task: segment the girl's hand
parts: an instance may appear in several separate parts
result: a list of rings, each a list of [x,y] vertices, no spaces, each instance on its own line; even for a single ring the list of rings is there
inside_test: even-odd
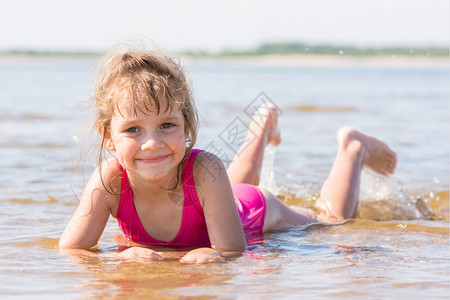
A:
[[[181,263],[190,264],[202,264],[214,262],[220,262],[225,260],[224,256],[219,252],[210,248],[199,248],[193,250],[189,252],[183,257],[180,260]]]
[[[163,253],[161,252],[157,252],[153,250],[148,248],[138,247],[131,247],[117,254],[117,258],[118,257],[124,260],[130,260],[142,262],[144,261],[163,260],[165,257]]]

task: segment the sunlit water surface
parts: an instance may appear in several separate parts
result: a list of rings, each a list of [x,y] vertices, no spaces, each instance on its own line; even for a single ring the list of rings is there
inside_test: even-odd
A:
[[[202,120],[198,146],[213,151],[226,162],[232,158],[236,144],[228,132],[250,122],[248,114],[259,101],[271,101],[279,107],[283,142],[276,150],[268,149],[263,182],[290,205],[312,206],[328,173],[336,151],[335,133],[340,126],[350,125],[383,139],[397,152],[399,160],[397,174],[386,179],[364,169],[362,178],[359,211],[356,219],[334,226],[317,225],[269,233],[261,240],[250,241],[251,247],[243,256],[221,263],[197,266],[180,265],[178,260],[186,250],[162,249],[169,258],[161,262],[124,262],[107,255],[117,252],[118,229],[115,220],[110,220],[94,256],[61,254],[57,248],[58,239],[76,206],[83,187],[83,174],[74,168],[82,148],[88,112],[86,108],[95,75],[95,60],[83,58],[1,58],[0,63],[0,221],[0,296],[19,298],[85,298],[90,296],[103,298],[230,299],[367,298],[409,298],[448,299],[450,258],[449,235],[449,127],[450,97],[448,63],[431,59],[425,62],[330,61],[310,61],[304,62],[237,60],[186,60],[194,81],[195,96]],[[84,165],[86,178],[93,169],[93,160]]]

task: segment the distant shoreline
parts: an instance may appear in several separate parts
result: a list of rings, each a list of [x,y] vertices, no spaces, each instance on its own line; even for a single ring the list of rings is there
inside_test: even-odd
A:
[[[256,47],[247,49],[225,49],[214,52],[203,50],[188,50],[169,53],[172,55],[179,56],[201,58],[213,58],[270,57],[275,56],[279,57],[316,56],[359,57],[399,56],[412,57],[449,57],[449,46],[398,46],[370,47],[362,47],[339,45],[329,45],[325,44],[314,45],[297,42],[271,42],[267,43],[263,43]],[[100,56],[105,53],[100,51],[80,50],[67,51],[61,50],[45,50],[23,49],[9,49],[0,51],[0,56],[49,56],[65,57],[69,56],[82,57],[95,57]]]
[[[373,56],[403,56],[420,57],[424,56],[431,57],[449,57],[449,50],[448,46],[444,47],[438,47],[430,46],[426,47],[412,46],[405,46],[397,47],[393,46],[387,47],[360,47],[340,45],[314,45],[296,42],[273,42],[271,43],[264,43],[254,48],[239,50],[227,49],[214,53],[200,50],[198,51],[186,51],[180,53],[187,55],[205,57],[209,56],[218,57],[224,56],[228,57],[239,56],[237,57],[246,56],[283,55],[328,55],[360,57]]]
[[[434,66],[448,67],[450,63],[449,57],[441,56],[430,56],[388,55],[370,55],[358,56],[348,55],[302,54],[278,54],[256,55],[246,55],[240,56],[232,55],[228,56],[224,55],[216,56],[202,56],[182,54],[171,54],[172,57],[179,58],[183,63],[196,62],[207,62],[211,61],[222,62],[238,62],[244,64],[273,65],[306,66],[341,66],[345,65],[376,66],[397,66],[401,67]],[[28,61],[33,60],[46,61],[52,61],[76,59],[85,60],[98,60],[102,55],[102,53],[50,53],[41,54],[35,53],[31,54],[27,53],[0,53],[0,62]]]
[[[103,53],[88,53],[56,52],[52,53],[48,52],[0,52],[0,58],[2,59],[9,58],[13,59],[14,58],[50,58],[96,58],[102,56]]]

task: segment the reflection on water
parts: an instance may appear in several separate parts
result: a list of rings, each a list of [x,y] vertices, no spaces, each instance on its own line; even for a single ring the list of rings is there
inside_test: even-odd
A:
[[[283,111],[280,121],[283,142],[280,147],[270,150],[265,162],[263,184],[290,205],[312,207],[319,196],[320,186],[327,174],[335,153],[335,134],[338,127],[349,124],[387,140],[397,152],[399,159],[398,174],[386,179],[364,169],[362,177],[358,218],[335,225],[314,225],[267,233],[262,240],[253,240],[246,254],[222,263],[198,266],[181,265],[178,261],[188,249],[162,249],[168,259],[156,262],[126,262],[113,256],[123,246],[115,220],[110,220],[96,250],[82,254],[62,254],[57,249],[58,239],[77,203],[76,195],[81,195],[83,178],[79,170],[72,170],[78,156],[80,131],[84,123],[79,102],[87,97],[91,85],[87,81],[93,61],[81,59],[51,60],[0,62],[0,140],[1,171],[0,178],[0,296],[31,298],[78,298],[235,299],[296,299],[300,296],[308,298],[419,298],[448,299],[450,258],[449,233],[448,144],[449,94],[447,68],[435,63],[429,66],[402,68],[394,66],[327,66],[274,64],[262,65],[229,62],[190,61],[202,123],[199,140],[199,148],[212,142],[228,156],[232,154],[218,137],[231,120],[224,114],[237,115],[245,122],[249,121],[241,109],[263,90]],[[86,162],[86,175],[93,170],[94,162]]]
[[[79,274],[89,274],[89,278],[85,278],[77,288],[88,292],[83,294],[83,296],[94,297],[115,297],[126,296],[131,298],[148,297],[152,297],[159,298],[166,293],[162,292],[177,287],[209,285],[220,286],[230,279],[232,275],[226,275],[227,272],[223,272],[224,266],[217,265],[210,267],[203,267],[201,271],[196,267],[188,266],[182,266],[175,260],[169,260],[162,262],[146,262],[142,263],[130,262],[123,262],[112,260],[78,256],[79,257],[72,257],[79,268]]]

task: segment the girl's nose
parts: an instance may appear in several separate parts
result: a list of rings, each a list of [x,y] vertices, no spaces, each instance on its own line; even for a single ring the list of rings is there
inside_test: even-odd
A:
[[[148,135],[141,146],[141,149],[144,150],[148,150],[154,148],[155,148],[161,145],[161,140],[158,134],[157,133],[153,133]]]

